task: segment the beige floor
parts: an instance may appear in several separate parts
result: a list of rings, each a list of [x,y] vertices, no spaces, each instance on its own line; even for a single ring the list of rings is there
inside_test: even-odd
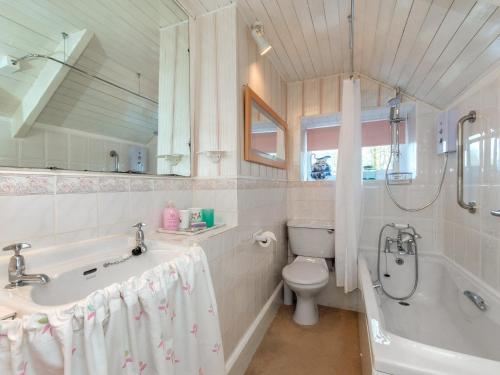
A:
[[[282,306],[254,356],[245,375],[325,375],[329,374],[340,375],[352,375],[361,374],[360,352],[357,321],[359,315],[355,312],[320,306],[319,311],[320,316],[319,323],[314,326],[308,327],[300,326],[294,323],[292,317],[294,309],[290,306]]]

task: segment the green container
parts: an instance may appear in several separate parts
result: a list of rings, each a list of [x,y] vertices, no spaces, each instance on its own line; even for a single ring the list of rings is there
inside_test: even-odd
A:
[[[214,218],[214,209],[210,208],[206,209],[202,209],[202,221],[206,222],[207,228],[213,227],[215,219]]]

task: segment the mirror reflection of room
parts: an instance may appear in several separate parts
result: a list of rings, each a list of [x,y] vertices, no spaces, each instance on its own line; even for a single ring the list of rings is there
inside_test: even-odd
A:
[[[83,3],[73,2],[60,6],[47,4],[47,16],[43,4],[24,1],[14,3],[2,2],[2,16],[4,27],[0,36],[0,144],[0,166],[28,168],[143,174],[190,175],[190,134],[188,17],[173,0],[168,0],[159,5],[161,11],[155,12],[153,8],[129,4],[122,11],[119,4],[102,3],[94,6],[91,13]],[[25,7],[33,8],[33,12],[22,18],[17,17]],[[117,14],[111,21],[94,15],[107,13]]]
[[[253,102],[252,107],[252,149],[260,154],[260,155],[274,159],[285,160],[285,147],[284,132],[282,128],[278,126],[270,116],[266,114],[264,110],[257,104]]]

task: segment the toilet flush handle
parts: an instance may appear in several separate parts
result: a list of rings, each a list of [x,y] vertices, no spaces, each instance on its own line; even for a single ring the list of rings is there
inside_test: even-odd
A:
[[[332,229],[329,229],[327,230],[329,234],[330,232],[330,234],[334,232],[336,230]]]

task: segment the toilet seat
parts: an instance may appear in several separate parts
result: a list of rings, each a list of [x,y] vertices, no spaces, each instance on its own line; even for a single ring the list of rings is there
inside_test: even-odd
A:
[[[297,257],[292,263],[284,267],[282,274],[285,280],[294,284],[307,285],[323,284],[327,282],[329,277],[329,273],[328,268],[324,259],[318,259],[306,257]]]

